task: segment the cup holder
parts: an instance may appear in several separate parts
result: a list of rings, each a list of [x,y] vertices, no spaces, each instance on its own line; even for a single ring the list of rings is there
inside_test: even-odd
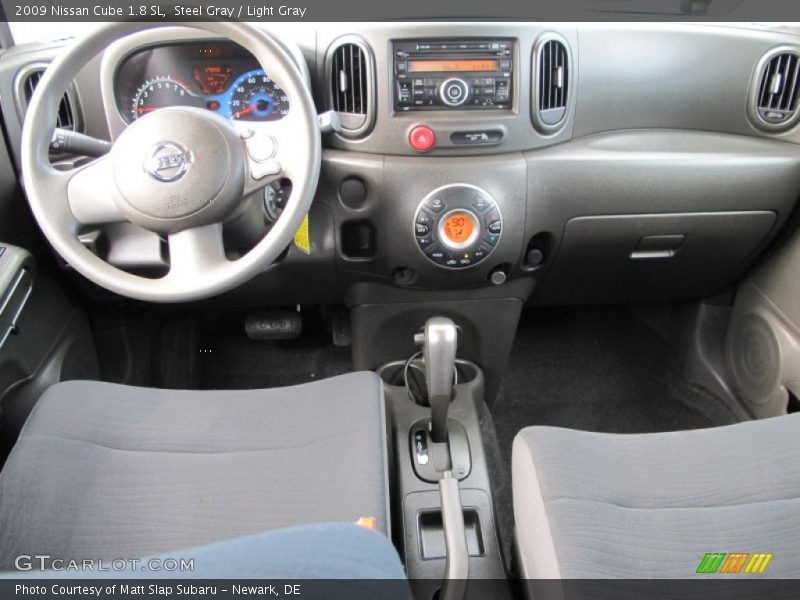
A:
[[[416,380],[424,382],[424,365],[421,358],[413,358],[409,360],[400,360],[387,363],[377,368],[376,372],[387,385],[399,387],[407,387],[406,377],[412,377]],[[479,366],[470,361],[462,359],[456,359],[454,376],[456,385],[472,383],[482,373]]]

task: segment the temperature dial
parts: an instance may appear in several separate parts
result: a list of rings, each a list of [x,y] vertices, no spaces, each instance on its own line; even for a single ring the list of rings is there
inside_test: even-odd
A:
[[[418,246],[428,259],[445,268],[458,269],[471,267],[487,258],[494,250],[501,238],[503,226],[502,218],[497,203],[485,190],[469,184],[453,184],[435,189],[420,203],[415,216],[414,235]]]

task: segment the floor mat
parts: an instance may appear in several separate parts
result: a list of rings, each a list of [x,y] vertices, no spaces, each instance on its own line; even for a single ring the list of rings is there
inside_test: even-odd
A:
[[[510,474],[511,446],[518,430],[531,425],[547,425],[602,432],[637,433],[702,428],[740,422],[744,416],[704,389],[684,381],[670,366],[669,348],[666,342],[625,307],[550,308],[525,311],[520,323],[510,363],[497,398],[490,406],[496,430],[499,465],[493,465],[495,497],[503,544],[508,552],[513,524]]]
[[[252,341],[242,333],[221,333],[208,336],[203,340],[200,352],[199,376],[201,389],[251,389],[295,385],[347,373],[352,370],[350,348],[333,346],[329,334],[305,335],[295,340],[279,341]]]

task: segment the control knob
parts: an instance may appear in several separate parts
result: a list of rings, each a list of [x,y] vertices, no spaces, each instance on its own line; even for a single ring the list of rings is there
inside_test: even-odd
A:
[[[457,78],[451,78],[443,81],[439,88],[439,96],[443,103],[448,106],[455,107],[463,105],[469,97],[469,86],[463,79]]]

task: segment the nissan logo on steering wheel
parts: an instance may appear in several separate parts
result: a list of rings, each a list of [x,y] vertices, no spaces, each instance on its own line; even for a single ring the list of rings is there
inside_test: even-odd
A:
[[[178,180],[187,172],[191,165],[193,157],[191,152],[190,152],[179,144],[172,142],[163,142],[156,145],[148,155],[143,164],[144,170],[155,179],[164,182],[173,182]]]

